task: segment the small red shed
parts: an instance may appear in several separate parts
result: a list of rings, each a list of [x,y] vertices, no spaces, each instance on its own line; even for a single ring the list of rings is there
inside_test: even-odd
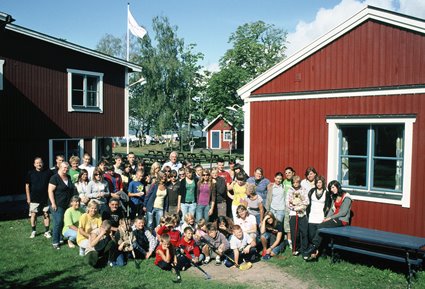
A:
[[[237,149],[237,132],[232,123],[227,120],[220,114],[213,120],[202,130],[206,132],[206,148],[215,149],[220,149],[227,150],[232,149]]]
[[[329,181],[335,179],[341,181],[342,187],[354,197],[352,225],[425,237],[425,145],[425,30],[425,20],[368,6],[322,37],[270,69],[238,90],[238,94],[244,101],[245,148],[244,152],[245,168],[251,173],[253,168],[260,166],[264,168],[266,177],[272,178],[277,171],[282,171],[287,166],[295,167],[298,175],[303,176],[306,168],[312,166]]]

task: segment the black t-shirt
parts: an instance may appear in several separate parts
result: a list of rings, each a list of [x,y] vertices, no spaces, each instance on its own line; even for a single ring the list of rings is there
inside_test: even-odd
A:
[[[118,227],[119,225],[119,220],[123,218],[124,218],[124,212],[120,206],[115,212],[111,212],[110,208],[108,207],[102,214],[102,221],[104,220],[108,220],[111,222],[111,226],[114,227]]]
[[[180,181],[178,181],[174,184],[173,185],[170,181],[169,184],[167,186],[167,190],[169,205],[172,206],[177,206],[178,202],[178,196],[180,185]]]
[[[271,236],[270,242],[273,243],[276,239],[278,232],[283,233],[283,227],[282,223],[278,221],[275,227],[273,228],[266,227],[266,232],[268,232],[272,235]],[[280,242],[282,242],[284,238],[282,237]]]
[[[64,182],[58,174],[54,174],[50,179],[49,183],[55,185],[56,187],[54,191],[54,196],[57,208],[58,207],[60,207],[65,209],[69,207],[70,200],[75,191],[75,189],[74,185],[71,181],[71,178],[68,174],[68,184],[65,184]]]
[[[46,204],[48,197],[48,186],[51,175],[51,171],[48,169],[40,171],[33,169],[27,173],[25,181],[26,184],[29,184],[30,192],[31,202],[34,203]]]

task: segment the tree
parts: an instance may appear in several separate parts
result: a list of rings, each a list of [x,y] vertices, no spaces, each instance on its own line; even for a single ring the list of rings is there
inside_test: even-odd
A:
[[[285,58],[286,40],[287,33],[283,30],[267,24],[262,21],[252,22],[238,27],[236,31],[229,38],[229,43],[233,44],[232,48],[226,51],[225,55],[220,60],[220,71],[211,74],[209,78],[204,97],[201,101],[205,104],[205,111],[207,119],[212,119],[221,114],[234,121],[239,128],[242,124],[241,113],[238,118],[225,107],[236,104],[243,105],[242,101],[237,95],[237,89]]]

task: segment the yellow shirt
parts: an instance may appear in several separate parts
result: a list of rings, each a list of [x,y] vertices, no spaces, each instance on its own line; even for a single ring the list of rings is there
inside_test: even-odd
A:
[[[79,221],[79,228],[82,228],[84,232],[90,234],[92,230],[97,229],[95,228],[100,228],[102,221],[100,214],[96,214],[95,216],[91,217],[88,213],[84,213],[81,217]],[[80,244],[83,240],[88,239],[84,236],[78,231],[77,234],[77,244]]]
[[[241,204],[241,200],[242,200],[247,197],[246,192],[246,184],[242,186],[238,185],[238,183],[235,183],[233,186],[234,197],[232,202],[232,206],[238,206]]]
[[[167,190],[161,190],[158,188],[156,195],[156,199],[155,199],[153,207],[156,208],[163,209],[164,205],[164,200],[167,194]]]

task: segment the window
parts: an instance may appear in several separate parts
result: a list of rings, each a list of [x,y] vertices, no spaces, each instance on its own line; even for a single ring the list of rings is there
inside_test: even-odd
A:
[[[68,69],[68,111],[76,111],[99,112],[103,112],[103,74],[101,73]]]
[[[348,191],[357,199],[397,204],[410,207],[410,187],[412,142],[413,124],[416,118],[409,116],[405,116],[398,118],[381,116],[376,118],[347,117],[342,119],[335,117],[328,118],[329,128],[328,171],[328,180],[335,179],[340,181],[344,189]]]
[[[50,167],[55,166],[55,161],[56,155],[60,154],[64,156],[65,161],[69,161],[69,158],[74,155],[81,158],[83,154],[83,143],[84,143],[83,139],[53,139],[49,141],[49,149],[50,163]]]
[[[232,131],[228,130],[227,131],[223,131],[223,141],[226,141],[231,142],[232,140]]]
[[[3,90],[3,66],[5,61],[2,59],[0,59],[0,91]]]

